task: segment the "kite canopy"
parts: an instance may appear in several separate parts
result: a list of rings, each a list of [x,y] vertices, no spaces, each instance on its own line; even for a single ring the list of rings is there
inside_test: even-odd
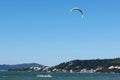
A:
[[[72,12],[76,10],[80,12],[82,16],[82,19],[84,15],[82,10],[79,8],[73,8],[69,11]]]

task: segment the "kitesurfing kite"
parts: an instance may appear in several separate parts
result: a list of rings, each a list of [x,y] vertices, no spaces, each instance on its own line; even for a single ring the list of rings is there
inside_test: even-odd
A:
[[[80,12],[82,16],[83,19],[84,14],[82,10],[79,8],[73,8],[69,11],[72,12],[76,10]]]

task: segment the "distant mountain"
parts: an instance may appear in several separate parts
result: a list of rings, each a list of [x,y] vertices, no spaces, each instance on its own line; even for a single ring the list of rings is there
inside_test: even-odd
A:
[[[69,71],[78,72],[119,72],[120,74],[120,58],[117,58],[113,59],[103,59],[89,60],[74,60],[67,62],[62,63],[53,67],[50,69],[51,71],[62,72],[71,72]]]
[[[23,63],[25,64],[21,64],[9,65],[6,64],[0,65],[0,70],[4,70],[13,69],[18,69],[31,67],[43,67],[45,66],[40,64],[34,63]]]

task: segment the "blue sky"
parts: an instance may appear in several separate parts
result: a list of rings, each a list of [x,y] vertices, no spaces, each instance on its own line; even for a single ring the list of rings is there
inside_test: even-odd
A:
[[[46,65],[50,65],[50,66],[54,65],[71,60],[78,59],[82,59],[113,58],[120,57],[120,4],[119,6],[120,1],[118,0],[1,0],[0,3],[0,64],[11,64],[26,63],[35,62]],[[82,9],[84,13],[84,18],[82,19],[80,14],[76,11],[72,13],[69,13],[69,10],[74,7],[77,7]]]

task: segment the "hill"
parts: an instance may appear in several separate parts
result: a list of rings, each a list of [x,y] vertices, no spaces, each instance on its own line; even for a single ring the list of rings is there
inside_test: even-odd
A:
[[[103,59],[89,60],[74,60],[67,62],[62,63],[51,68],[50,70],[59,72],[63,71],[61,72],[120,72],[120,58],[115,58],[117,59]]]
[[[0,70],[4,70],[13,69],[19,69],[31,67],[44,67],[44,65],[42,65],[35,63],[23,63],[25,64],[21,64],[9,65],[6,64],[0,65]]]

